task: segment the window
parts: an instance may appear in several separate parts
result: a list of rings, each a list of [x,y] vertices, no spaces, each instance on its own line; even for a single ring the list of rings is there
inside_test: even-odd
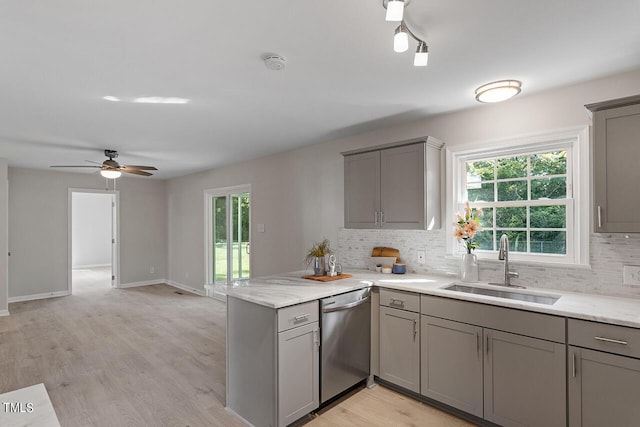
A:
[[[487,145],[489,148],[454,152],[452,158],[454,193],[453,213],[460,211],[467,200],[472,207],[484,209],[480,218],[483,230],[476,234],[478,256],[492,258],[496,254],[501,234],[507,234],[510,242],[510,251],[514,259],[543,262],[582,264],[587,264],[588,234],[588,166],[587,149],[580,146],[587,144],[586,131],[574,131],[571,135],[559,134]],[[452,252],[458,253],[458,245],[452,242]]]

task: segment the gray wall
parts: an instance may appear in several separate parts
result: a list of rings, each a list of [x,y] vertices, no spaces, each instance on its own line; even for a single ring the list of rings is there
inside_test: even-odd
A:
[[[113,196],[109,194],[105,194],[74,192],[72,198],[72,268],[112,265],[112,213],[111,204]]]
[[[82,174],[33,170],[20,168],[9,168],[9,249],[12,253],[9,265],[9,297],[19,297],[68,290],[68,188],[105,189],[105,180],[96,174]],[[121,284],[164,279],[166,268],[166,210],[165,181],[124,177],[117,180],[117,189],[120,194],[120,280]],[[155,268],[155,274],[149,274],[150,266]]]
[[[0,315],[7,314],[8,306],[8,255],[8,183],[7,178],[8,168],[6,159],[0,157]]]
[[[449,146],[476,144],[488,141],[587,125],[591,122],[583,104],[632,95],[640,93],[640,70],[619,75],[527,96],[528,84],[520,96],[502,104],[482,105],[463,111],[441,115],[408,124],[315,145],[256,160],[170,180],[167,185],[169,244],[168,273],[171,280],[199,289],[204,287],[204,189],[243,184],[252,184],[252,248],[254,276],[299,269],[303,267],[304,254],[314,241],[327,237],[337,246],[338,231],[343,225],[343,168],[342,151],[428,135],[441,139]],[[258,222],[266,225],[265,233],[255,233]],[[430,255],[435,257],[446,256],[443,252]],[[531,89],[535,89],[535,82],[531,82]]]

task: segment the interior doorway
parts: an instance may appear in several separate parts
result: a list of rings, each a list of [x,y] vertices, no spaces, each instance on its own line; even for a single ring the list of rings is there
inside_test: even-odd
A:
[[[69,293],[107,287],[117,287],[119,282],[118,261],[118,192],[110,191],[71,189],[69,194]]]

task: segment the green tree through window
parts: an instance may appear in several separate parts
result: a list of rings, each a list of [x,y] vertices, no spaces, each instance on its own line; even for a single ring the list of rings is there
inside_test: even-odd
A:
[[[501,234],[508,234],[513,252],[566,255],[567,251],[567,228],[568,204],[570,200],[568,193],[567,150],[550,151],[467,161],[465,165],[466,173],[466,196],[472,207],[484,208],[481,222],[484,230],[476,235],[480,250],[496,250]]]

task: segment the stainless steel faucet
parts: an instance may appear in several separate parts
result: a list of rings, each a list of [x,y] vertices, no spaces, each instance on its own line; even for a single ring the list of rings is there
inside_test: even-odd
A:
[[[516,272],[509,271],[509,263],[508,259],[509,251],[509,240],[507,234],[502,234],[500,241],[498,259],[504,261],[504,285],[507,286],[520,287],[511,284],[511,278],[516,278],[520,275]]]

